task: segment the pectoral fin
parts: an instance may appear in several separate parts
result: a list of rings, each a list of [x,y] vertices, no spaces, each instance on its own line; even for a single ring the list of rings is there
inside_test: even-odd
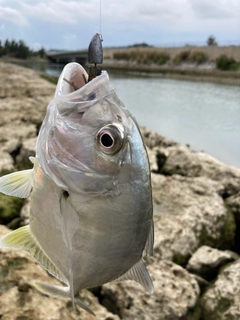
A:
[[[19,249],[24,251],[30,254],[40,265],[57,278],[65,283],[69,283],[65,277],[58,269],[40,247],[32,234],[28,225],[20,228],[6,235],[0,239],[0,248],[8,248]]]
[[[123,275],[117,279],[115,280],[118,281],[129,280],[133,280],[137,282],[143,286],[146,290],[148,292],[152,294],[154,291],[154,289],[152,281],[150,276],[147,270],[143,261],[141,260],[138,262],[129,270]]]
[[[70,290],[69,286],[67,287],[52,285],[46,283],[38,282],[34,285],[36,289],[42,293],[50,296],[54,298],[60,299],[69,298],[70,294]],[[95,315],[91,309],[82,301],[80,297],[74,297],[73,301],[74,303],[79,305],[82,308],[88,312],[93,315]]]
[[[28,169],[30,170],[25,170],[17,172],[12,173],[1,177],[0,180],[0,192],[4,193],[4,194],[21,198],[26,198],[30,195],[33,184],[33,169]]]

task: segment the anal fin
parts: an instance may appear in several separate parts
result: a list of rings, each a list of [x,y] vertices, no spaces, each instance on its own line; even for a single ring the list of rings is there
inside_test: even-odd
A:
[[[154,291],[153,283],[144,263],[142,260],[139,260],[135,265],[124,274],[122,276],[115,280],[115,281],[132,280],[136,281],[144,287],[148,293],[152,294]]]
[[[70,296],[71,295],[69,286],[67,287],[52,285],[46,283],[38,282],[34,284],[35,288],[42,293],[52,297],[54,298],[61,299],[69,298]],[[86,311],[93,315],[95,315],[91,309],[82,301],[80,297],[74,297],[73,302],[73,303],[77,304]]]
[[[27,225],[16,230],[6,235],[0,239],[0,248],[6,248],[19,249],[24,251],[30,254],[40,265],[57,278],[64,283],[68,283],[67,279],[64,276],[50,259],[44,252],[39,245],[32,234],[30,230],[29,225]]]

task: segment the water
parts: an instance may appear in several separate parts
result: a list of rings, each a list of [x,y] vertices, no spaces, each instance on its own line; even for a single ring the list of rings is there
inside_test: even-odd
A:
[[[116,92],[130,111],[136,118],[139,124],[147,127],[169,138],[185,144],[189,144],[193,150],[206,152],[226,163],[240,167],[240,87],[208,83],[184,81],[158,78],[154,78],[118,77],[110,74],[111,84],[116,88]]]
[[[227,85],[166,79],[153,77],[133,76],[120,74],[116,74],[109,72],[110,80],[120,98],[135,117],[140,125],[144,126],[180,143],[189,144],[193,150],[206,152],[226,163],[240,167],[240,87]],[[39,65],[31,65],[32,69],[40,70],[52,75],[59,75],[64,66],[55,64]]]

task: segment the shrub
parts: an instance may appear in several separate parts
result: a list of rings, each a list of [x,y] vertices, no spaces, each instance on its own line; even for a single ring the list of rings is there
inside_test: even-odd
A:
[[[138,50],[133,50],[129,52],[116,52],[113,54],[113,58],[119,60],[129,60],[135,62],[139,64],[149,64],[154,63],[160,65],[165,64],[170,58],[168,53],[164,52],[159,52],[155,51],[145,52]]]
[[[200,51],[195,51],[191,53],[190,60],[195,63],[199,64],[203,63],[207,61],[207,57],[205,53]]]
[[[175,64],[179,64],[188,60],[190,55],[190,51],[183,51],[181,52],[174,57],[173,61]]]
[[[116,52],[113,54],[113,58],[117,60],[129,60],[130,56],[129,58],[129,53],[125,52]]]
[[[158,65],[162,65],[166,63],[170,58],[169,54],[165,52],[162,52],[158,53],[158,54],[156,58],[156,61],[155,61]]]
[[[223,70],[230,70],[234,71],[239,69],[240,67],[240,63],[238,63],[232,58],[230,58],[225,55],[220,55],[216,60],[216,65],[218,69]]]

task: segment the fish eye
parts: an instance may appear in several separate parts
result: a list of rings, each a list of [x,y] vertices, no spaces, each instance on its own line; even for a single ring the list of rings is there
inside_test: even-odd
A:
[[[109,124],[100,129],[97,135],[97,137],[98,145],[101,151],[106,154],[113,155],[120,151],[121,148],[123,144],[124,138],[124,133],[122,129],[119,125],[115,124]]]

